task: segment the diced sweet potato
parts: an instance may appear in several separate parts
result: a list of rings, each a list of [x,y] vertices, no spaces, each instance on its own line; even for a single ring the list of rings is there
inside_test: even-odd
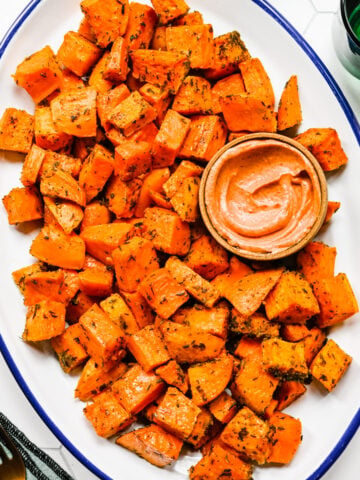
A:
[[[43,300],[28,307],[25,327],[22,335],[22,339],[29,342],[36,342],[50,339],[62,334],[65,330],[65,304],[50,300]]]
[[[188,12],[189,8],[184,0],[152,0],[153,6],[156,12],[159,17],[160,24],[167,24]]]
[[[125,81],[129,71],[128,60],[128,43],[124,38],[119,36],[113,43],[111,49],[110,54],[107,59],[106,67],[104,73],[104,78],[110,82],[119,83]]]
[[[109,50],[105,50],[105,52],[98,62],[95,65],[92,70],[88,80],[88,86],[95,90],[99,94],[106,94],[111,90],[115,83],[111,81],[106,78],[105,77],[107,66],[111,54]]]
[[[204,23],[202,14],[198,11],[194,11],[185,14],[180,17],[176,19],[172,22],[173,24],[178,26],[181,25],[200,25]]]
[[[25,158],[22,168],[21,177],[21,181],[24,186],[33,186],[37,181],[42,163],[43,163],[46,153],[43,149],[39,147],[35,144],[32,144],[31,148]]]
[[[79,175],[79,185],[84,189],[86,196],[86,201],[89,202],[101,192],[112,173],[114,168],[114,160],[111,152],[101,145],[100,144],[96,144],[83,164],[82,168]]]
[[[269,321],[262,313],[256,312],[249,317],[239,314],[236,309],[232,309],[231,317],[230,322],[230,330],[234,332],[249,336],[262,337],[275,337],[279,336],[280,325],[277,323]]]
[[[131,311],[122,297],[118,293],[114,293],[105,299],[100,302],[100,306],[105,312],[109,317],[111,321],[117,325],[127,334],[131,334],[137,332],[139,328],[138,324]]]
[[[228,95],[234,95],[240,94],[245,92],[245,88],[243,80],[240,73],[235,73],[224,78],[219,80],[212,88],[211,92],[212,102],[212,111],[214,114],[218,114],[222,112],[222,106],[221,108],[220,98],[226,97]]]
[[[173,386],[179,389],[182,393],[186,394],[189,388],[188,378],[187,376],[179,364],[175,360],[171,360],[167,363],[157,368],[155,372],[159,376],[169,385]]]
[[[59,132],[56,128],[53,121],[50,107],[43,106],[41,107],[38,106],[35,110],[34,123],[35,142],[39,147],[56,151],[69,147],[72,142],[72,136],[63,132]]]
[[[109,270],[108,271],[104,265],[105,268],[102,269],[98,268],[86,268],[81,272],[79,273],[80,289],[87,295],[95,297],[104,297],[108,296],[112,293],[113,289],[113,272]]]
[[[69,324],[73,324],[78,322],[80,317],[94,304],[94,299],[86,295],[82,291],[78,291],[71,300],[67,306],[66,311],[66,320]]]
[[[198,449],[202,447],[206,443],[207,443],[213,434],[214,429],[215,430],[213,418],[209,411],[205,409],[201,409],[201,412],[197,418],[195,425],[190,437],[188,437],[186,441],[191,444],[193,448]]]
[[[81,20],[77,31],[80,34],[91,42],[96,44],[96,38],[92,31],[91,26],[88,20],[85,15],[84,15]]]
[[[32,144],[34,133],[34,116],[26,112],[26,111],[14,108],[6,108],[2,116],[0,122],[0,150],[13,151],[23,153],[29,153]]]
[[[25,288],[25,282],[28,276],[30,276],[35,273],[42,272],[40,263],[35,263],[30,265],[29,265],[16,270],[12,272],[12,278],[22,294],[24,294]]]
[[[163,183],[163,188],[168,198],[172,198],[178,190],[186,178],[201,176],[203,168],[197,165],[192,162],[184,160],[179,165],[176,169],[174,173]]]
[[[275,100],[273,88],[269,77],[260,59],[258,58],[252,57],[245,60],[239,64],[239,69],[240,69],[246,92],[262,101],[268,108],[274,109]]]
[[[209,404],[209,409],[212,415],[220,422],[225,424],[229,422],[235,415],[237,411],[237,403],[225,390],[214,400]]]
[[[315,357],[310,367],[311,375],[324,386],[327,391],[332,391],[338,383],[347,370],[352,361],[352,357],[343,351],[335,341],[330,338],[325,345]]]
[[[72,31],[68,31],[65,35],[62,43],[58,51],[57,56],[58,61],[73,72],[80,77],[85,76],[94,64],[97,62],[101,55],[101,49],[85,38],[77,32]]]
[[[262,352],[263,368],[275,376],[279,377],[283,377],[289,380],[305,380],[309,373],[305,358],[304,344],[300,343],[295,343],[289,342],[276,338],[271,338],[269,339],[265,339],[262,343]]]
[[[237,356],[241,358],[253,357],[255,356],[262,357],[262,340],[258,338],[248,337],[243,335],[234,353]]]
[[[301,123],[302,119],[302,114],[300,101],[299,96],[298,83],[296,75],[292,75],[287,82],[281,95],[278,107],[277,119],[278,123],[278,130],[282,131],[292,127],[297,126]]]
[[[299,341],[303,339],[310,334],[310,331],[305,324],[284,324],[281,330],[281,334],[283,338],[284,339],[288,341],[295,342]]]
[[[306,392],[306,388],[301,382],[295,381],[286,381],[281,384],[280,388],[277,393],[277,397],[278,401],[277,410],[281,411],[292,403],[298,398]]]
[[[44,150],[45,154],[44,158],[39,171],[40,180],[45,176],[52,176],[55,172],[61,171],[75,178],[77,178],[81,169],[82,161],[78,158],[73,157],[65,154],[62,154],[48,150]],[[59,183],[61,184],[61,180]]]
[[[50,300],[62,303],[66,303],[65,297],[62,291],[62,287],[64,280],[64,272],[61,268],[55,271],[35,271],[30,274],[25,275],[23,282],[24,305],[29,306],[44,300]]]
[[[256,462],[261,465],[265,463],[269,455],[270,445],[268,438],[269,428],[268,424],[249,409],[245,405],[225,427],[220,437],[223,442],[230,447],[233,448],[243,456],[248,459]]]
[[[139,197],[142,183],[142,179],[136,178],[127,182],[122,181],[119,176],[113,175],[110,179],[106,187],[105,196],[109,210],[115,214],[118,219],[130,218],[133,216],[137,201]]]
[[[161,193],[163,184],[170,176],[170,172],[168,168],[161,169],[153,169],[144,179],[140,192],[139,198],[137,204],[135,208],[135,217],[141,217],[144,215],[145,209],[151,205],[151,199],[150,192],[155,191]]]
[[[79,329],[81,330],[80,324],[75,324],[70,326],[60,335],[51,339],[51,345],[58,357],[62,369],[67,373],[72,371],[86,361],[88,357],[87,353],[79,342]]]
[[[324,331],[320,329],[315,327],[310,330],[308,335],[301,341],[304,345],[305,359],[308,366],[309,366],[316,355],[322,347],[326,339],[326,335]]]
[[[146,372],[150,371],[169,361],[170,358],[162,339],[162,338],[158,329],[150,324],[139,331],[133,334],[128,338],[127,343],[128,348],[138,362]]]
[[[127,29],[124,38],[128,45],[130,51],[138,49],[148,49],[154,33],[156,22],[157,24],[157,16],[153,8],[147,5],[135,2],[130,2],[129,9],[129,19]]]
[[[226,142],[227,134],[227,129],[222,119],[216,115],[208,115],[204,116],[200,115],[198,116],[193,116],[190,125],[190,129],[182,147],[179,156],[186,159],[191,159],[208,162],[218,150],[223,147]]]
[[[267,459],[267,463],[287,464],[291,462],[302,440],[302,426],[300,420],[280,412],[276,412],[269,417],[270,434],[269,439],[270,437],[271,450]]]
[[[41,219],[43,216],[43,206],[38,192],[35,187],[15,187],[8,194],[3,197],[2,202],[7,212],[9,224],[13,225],[19,223]]]
[[[229,265],[229,269],[223,273],[219,274],[213,279],[212,284],[220,291],[222,296],[225,297],[227,292],[232,285],[245,276],[253,272],[252,268],[245,263],[239,260],[237,257],[234,256],[230,258]]]
[[[73,202],[81,206],[85,206],[86,202],[86,197],[85,192],[78,182],[73,178],[71,174],[60,169],[53,171],[48,170],[41,176],[40,187],[41,194],[51,197],[59,198]]]
[[[196,272],[208,280],[211,280],[218,275],[224,272],[229,266],[228,259],[228,255],[225,249],[218,244],[213,238],[208,235],[203,235],[193,242],[186,258],[185,263]]]
[[[35,103],[39,103],[62,86],[62,73],[53,51],[49,46],[45,46],[44,48],[25,58],[17,67],[14,77],[15,82],[29,93]]]
[[[185,79],[175,97],[172,105],[172,109],[179,113],[184,115],[205,114],[212,112],[212,106],[211,83],[202,77],[189,75]]]
[[[225,341],[216,336],[206,332],[199,331],[194,328],[169,321],[161,323],[161,329],[166,346],[171,357],[180,363],[193,363],[202,362],[216,358],[220,354],[224,347]]]
[[[130,91],[125,84],[121,84],[106,92],[98,93],[97,98],[97,111],[101,124],[107,133],[111,129],[111,125],[109,121],[109,117],[113,109],[130,95]],[[121,135],[120,131],[118,135]]]
[[[335,261],[337,252],[335,247],[330,247],[322,242],[313,241],[307,244],[297,255],[297,268],[305,277],[309,283],[313,285],[318,280],[325,278],[330,278],[334,276]]]
[[[81,222],[83,218],[83,211],[80,206],[68,201],[59,199],[55,200],[49,197],[43,197],[44,199],[45,207],[51,214],[53,216],[56,223],[58,225],[63,229],[66,234],[70,234],[73,230],[77,228]]]
[[[172,99],[168,92],[150,83],[145,83],[139,90],[140,94],[156,109],[157,113],[157,117],[156,121],[158,125],[161,125],[167,112],[170,103]]]
[[[324,224],[330,221],[332,217],[339,209],[341,205],[341,203],[337,201],[328,201],[327,211],[326,214],[324,222]]]
[[[155,29],[151,44],[151,49],[155,50],[159,50],[166,51],[166,26],[157,26]]]
[[[101,201],[95,200],[88,204],[85,208],[83,214],[83,218],[81,224],[81,228],[82,230],[87,227],[92,226],[106,224],[111,222],[111,216],[110,212],[106,206]]]
[[[171,199],[170,204],[178,214],[183,221],[190,222],[195,222],[199,217],[199,198],[200,179],[197,177],[189,177],[184,180],[179,189]]]
[[[129,181],[148,172],[151,168],[152,163],[151,150],[151,145],[149,142],[141,141],[137,142],[129,140],[123,142],[115,148],[115,175],[119,176],[120,179],[124,181]]]
[[[107,438],[112,436],[125,429],[135,421],[135,420],[123,407],[117,400],[111,391],[106,391],[101,393],[94,398],[94,402],[88,405],[84,409],[84,413],[86,417],[92,424],[97,434],[102,437]]]
[[[165,384],[158,376],[151,372],[146,373],[138,364],[135,364],[118,380],[112,385],[112,390],[117,399],[129,413],[134,414],[139,412],[159,397],[163,392]]]

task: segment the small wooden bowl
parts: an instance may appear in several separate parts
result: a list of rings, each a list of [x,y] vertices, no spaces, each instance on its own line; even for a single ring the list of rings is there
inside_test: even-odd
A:
[[[328,199],[326,178],[322,169],[316,158],[302,145],[298,142],[288,137],[279,134],[263,132],[265,133],[259,133],[247,134],[227,144],[214,155],[207,165],[202,176],[199,193],[199,201],[202,218],[207,228],[214,239],[227,250],[236,255],[249,259],[259,261],[268,261],[275,260],[289,256],[300,250],[309,242],[314,238],[323,224],[326,215]],[[321,197],[320,210],[317,218],[311,229],[307,232],[301,240],[285,249],[274,253],[270,252],[255,252],[246,250],[232,245],[215,229],[207,210],[205,200],[205,195],[207,180],[212,167],[227,150],[241,143],[256,140],[270,140],[268,139],[277,141],[294,147],[308,159],[312,165],[318,177]]]

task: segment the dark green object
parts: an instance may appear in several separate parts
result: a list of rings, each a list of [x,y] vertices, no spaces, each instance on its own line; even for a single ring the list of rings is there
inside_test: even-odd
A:
[[[351,13],[349,17],[349,22],[352,29],[356,37],[360,40],[360,3]]]

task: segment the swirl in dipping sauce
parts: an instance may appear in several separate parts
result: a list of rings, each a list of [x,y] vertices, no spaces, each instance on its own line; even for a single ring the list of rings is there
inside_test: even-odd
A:
[[[217,232],[233,246],[249,251],[277,253],[297,243],[309,232],[319,215],[321,203],[321,191],[318,176],[312,164],[301,151],[292,146],[276,140],[253,140],[238,144],[222,154],[212,167],[207,178],[205,193],[205,203],[209,218]]]

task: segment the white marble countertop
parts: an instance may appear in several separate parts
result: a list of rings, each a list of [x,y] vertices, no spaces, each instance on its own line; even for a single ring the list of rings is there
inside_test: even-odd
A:
[[[335,56],[331,41],[331,22],[340,0],[269,0],[303,35],[324,62],[338,83],[353,109],[356,116],[360,121],[360,81],[347,73]],[[36,413],[18,386],[1,355],[0,356],[0,410],[21,429],[35,443],[49,454],[73,476],[75,480],[93,480],[97,478],[75,459],[51,432]],[[342,478],[349,480],[358,480],[360,476],[360,431],[358,431],[346,450],[340,458],[323,478],[323,480],[338,480]],[[0,37],[1,39],[13,21],[28,2],[28,0],[13,0],[9,1],[1,0],[0,5]]]

